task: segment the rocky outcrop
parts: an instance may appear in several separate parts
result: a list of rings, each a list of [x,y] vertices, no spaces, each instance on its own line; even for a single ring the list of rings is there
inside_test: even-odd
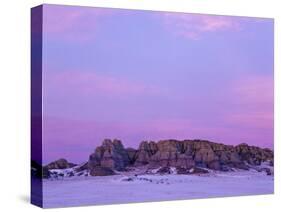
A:
[[[262,161],[268,160],[273,161],[273,152],[269,149],[262,149],[258,147],[248,145],[244,143],[235,147],[236,152],[240,155],[241,159],[242,160],[247,162],[248,164],[253,165],[260,165]]]
[[[193,142],[194,144],[194,149],[193,147],[194,155],[194,160],[196,164],[196,165],[205,167],[216,170],[220,170],[220,168],[221,168],[218,155],[216,154],[212,147],[212,143],[205,141],[196,141],[198,142]]]
[[[136,156],[136,160],[134,164],[138,166],[143,165],[149,164],[151,156],[155,154],[158,150],[157,144],[155,142],[151,141],[152,142],[144,141],[140,143]]]
[[[151,156],[149,164],[153,167],[157,167],[161,166],[164,167],[166,166],[171,167],[169,166],[178,167],[191,168],[195,166],[195,163],[192,156],[188,152],[184,152],[182,143],[175,140],[162,140],[157,143],[157,151]]]
[[[163,167],[163,171],[168,170],[168,167],[176,167],[183,172],[193,169],[206,168],[216,170],[227,171],[233,168],[244,169],[248,169],[249,165],[259,165],[264,161],[270,161],[273,165],[273,153],[271,150],[242,144],[235,146],[221,144],[202,140],[186,140],[182,141],[174,140],[162,140],[158,142],[146,141],[141,142],[138,149],[128,148],[125,150],[120,140],[112,140],[106,139],[101,146],[96,148],[95,152],[91,155],[88,163],[91,170],[94,167],[104,167],[120,171],[124,170],[126,166],[140,166],[147,165],[151,168]]]
[[[176,167],[182,170],[188,170],[196,168],[206,168],[215,170],[226,171],[232,170],[234,168],[247,170],[252,165],[259,166],[262,162],[269,161],[273,166],[273,151],[269,149],[265,149],[245,144],[241,144],[236,146],[228,145],[202,140],[186,140],[180,141],[171,139],[169,140],[162,140],[156,143],[152,141],[148,142],[144,140],[140,145],[135,156],[133,165],[137,166],[142,165],[148,165],[155,168],[160,167]]]
[[[88,162],[79,168],[82,169],[87,169],[92,176],[102,176],[115,174],[118,171],[124,171],[131,167],[146,166],[149,170],[158,169],[157,173],[171,173],[171,167],[179,174],[201,174],[208,173],[208,169],[223,171],[229,171],[235,169],[233,168],[246,170],[253,167],[261,165],[261,163],[266,161],[273,166],[273,160],[274,156],[273,151],[269,149],[265,149],[245,144],[241,144],[236,146],[220,144],[204,140],[185,140],[181,141],[172,139],[166,140],[162,140],[158,142],[150,141],[144,141],[140,143],[138,149],[128,148],[125,149],[121,141],[116,139],[113,140],[105,139],[102,144],[96,148],[94,153],[90,155]],[[264,169],[255,169],[265,171],[269,175],[269,171]],[[58,163],[55,163],[57,168]]]
[[[132,165],[138,166],[147,164],[151,167],[180,167],[186,169],[190,169],[194,167],[198,167],[207,168],[215,170],[227,171],[233,168],[243,169],[248,170],[248,164],[253,165],[260,165],[261,162],[266,161],[273,161],[273,152],[268,149],[264,149],[257,147],[252,147],[244,144],[236,146],[222,144],[201,140],[186,140],[182,141],[174,140],[162,140],[156,143],[152,141],[149,142],[145,141],[142,142],[134,156],[135,161]]]
[[[102,167],[107,169],[108,173],[111,173],[108,171],[109,169],[113,170],[122,171],[126,169],[124,168],[130,164],[130,158],[128,152],[124,149],[123,145],[120,140],[115,139],[112,141],[109,139],[105,139],[102,144],[101,146],[97,147],[94,153],[90,155],[88,163],[88,167],[90,171],[90,174],[93,175],[93,170],[94,170],[100,169],[96,167]]]
[[[48,164],[49,165],[47,165],[43,167],[49,170],[54,169],[62,169],[71,168],[75,166],[76,166],[76,164],[68,162],[66,159],[61,158],[61,159],[55,161]]]

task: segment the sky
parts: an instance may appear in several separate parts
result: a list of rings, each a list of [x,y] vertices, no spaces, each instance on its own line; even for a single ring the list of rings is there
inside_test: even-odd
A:
[[[137,147],[142,140],[180,139],[206,139],[211,141],[234,145],[242,143],[264,147],[273,148],[273,105],[274,101],[273,84],[274,65],[273,56],[273,19],[161,12],[50,5],[43,5],[43,164],[63,157],[75,163],[86,161],[95,148],[100,145],[105,138],[121,139],[125,147]]]

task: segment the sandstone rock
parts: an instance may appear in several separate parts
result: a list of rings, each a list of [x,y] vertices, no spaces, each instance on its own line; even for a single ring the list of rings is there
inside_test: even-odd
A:
[[[168,152],[164,152],[158,151],[156,154],[151,157],[149,162],[151,167],[167,166],[171,166],[175,165],[173,163],[175,160],[175,156],[176,158],[175,154]]]
[[[76,166],[76,164],[70,163],[65,159],[62,158],[62,159],[57,160],[53,162],[52,162],[45,166],[45,168],[49,170],[52,169],[62,169],[71,168],[75,166]]]
[[[218,160],[214,160],[209,162],[208,161],[207,167],[210,169],[217,170],[221,170],[221,166],[219,161]]]
[[[155,154],[158,149],[158,148],[155,142],[151,141],[151,142],[144,141],[140,143],[138,151],[136,157],[135,165],[145,165],[149,163],[150,161],[150,157]]]
[[[181,167],[186,169],[190,169],[194,167],[195,167],[195,160],[194,162],[193,157],[187,154],[180,154],[179,156],[178,154],[177,160],[175,166],[177,167]]]
[[[229,153],[225,151],[220,151],[218,152],[217,152],[219,156],[219,159],[222,164],[228,164],[230,160]]]
[[[240,155],[241,159],[251,165],[255,165],[255,166],[259,165],[263,162],[270,160],[272,160],[274,156],[273,155],[273,151],[270,151],[272,150],[266,148],[264,149],[257,147],[248,145],[244,143],[242,144],[238,145],[234,148],[236,148],[236,152]]]
[[[174,140],[162,140],[157,143],[157,147],[158,151],[153,155],[151,156],[150,161],[150,165],[155,167],[160,166],[164,167],[167,166],[186,166],[186,165],[188,158],[185,160],[184,156],[180,156],[183,152],[183,147],[182,142],[181,142]]]
[[[230,155],[229,158],[230,162],[233,163],[241,163],[241,161],[240,157],[237,152],[232,152],[228,155]]]
[[[88,162],[88,166],[91,171],[94,167],[95,167],[99,166],[117,170],[120,171],[124,170],[127,165],[129,165],[130,160],[127,152],[124,148],[120,140],[116,140],[116,139],[112,141],[109,139],[105,139],[102,144],[102,146],[96,148],[95,152],[91,155]]]
[[[176,152],[183,153],[183,146],[182,142],[175,140],[162,140],[157,143],[158,151],[163,152]]]
[[[193,140],[184,140],[182,141],[178,141],[182,143],[181,152],[185,154],[190,156],[194,156],[195,152],[195,147],[194,145],[195,141]]]
[[[115,174],[113,170],[109,168],[105,167],[100,167],[99,166],[92,168],[90,171],[90,175],[93,176],[106,176],[113,175]]]
[[[213,161],[218,160],[218,157],[213,150],[210,144],[206,142],[201,142],[195,145],[196,150],[195,157],[195,159],[194,157],[196,163],[203,163],[208,164],[208,163]]]
[[[87,167],[90,171],[96,167],[104,167],[109,168],[112,170],[125,171],[128,166],[139,166],[148,165],[148,168],[153,168],[151,169],[162,167],[161,172],[167,171],[169,167],[175,167],[182,173],[186,173],[192,170],[195,172],[206,172],[205,168],[216,170],[226,171],[233,170],[233,168],[248,170],[250,166],[256,166],[265,161],[273,161],[273,152],[269,149],[263,149],[258,147],[250,146],[246,144],[242,144],[235,146],[216,143],[204,140],[188,140],[180,141],[171,139],[167,140],[162,140],[158,142],[148,141],[141,142],[137,150],[130,148],[124,149],[124,148],[120,140],[112,140],[106,139],[101,146],[97,147],[94,153],[90,156]]]
[[[145,151],[139,151],[137,154],[135,163],[134,164],[134,165],[139,166],[148,164],[150,160],[151,155],[147,152]]]

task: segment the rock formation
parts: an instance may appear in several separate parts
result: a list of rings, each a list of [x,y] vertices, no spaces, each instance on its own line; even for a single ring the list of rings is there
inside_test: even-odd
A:
[[[106,139],[101,146],[96,148],[95,152],[91,155],[88,163],[90,171],[91,170],[96,167],[104,167],[119,171],[123,171],[128,166],[142,166],[146,165],[150,168],[163,168],[158,171],[162,173],[170,169],[164,167],[176,167],[180,173],[190,173],[190,169],[196,172],[203,173],[202,168],[224,171],[228,171],[234,168],[247,170],[251,166],[256,166],[261,164],[261,162],[270,161],[273,165],[273,153],[271,150],[242,144],[235,146],[221,144],[203,140],[185,140],[181,141],[175,140],[162,140],[158,142],[148,141],[141,142],[138,149],[128,148],[125,150],[120,140],[112,140]]]
[[[150,161],[151,156],[155,154],[157,152],[158,148],[156,143],[152,141],[150,142],[145,141],[141,142],[138,149],[136,154],[136,158],[135,165],[139,166],[148,164]]]
[[[49,169],[62,169],[71,168],[75,166],[76,166],[76,164],[68,162],[66,159],[60,158],[62,159],[59,159],[46,165],[45,167],[44,165],[44,168]]]
[[[129,148],[125,149],[121,141],[116,139],[112,140],[106,138],[102,143],[102,145],[97,147],[94,152],[90,156],[87,162],[79,166],[74,167],[74,172],[82,172],[86,170],[91,176],[101,176],[112,175],[119,171],[125,171],[130,168],[141,167],[145,167],[149,170],[158,169],[157,174],[172,173],[173,169],[179,174],[206,173],[210,170],[229,171],[235,168],[247,170],[250,168],[256,169],[258,171],[265,171],[268,175],[273,174],[270,169],[259,166],[263,162],[268,162],[272,167],[274,155],[272,150],[248,145],[244,143],[236,146],[228,145],[202,140],[185,140],[181,141],[172,139],[155,142],[153,141],[142,141],[137,149]],[[44,167],[45,172],[51,169],[63,169],[75,166],[75,164],[69,163],[64,159],[60,159],[49,164]]]
[[[115,139],[112,141],[109,139],[105,139],[102,144],[101,146],[97,147],[94,153],[90,155],[88,163],[88,167],[90,171],[90,175],[92,173],[94,169],[100,169],[96,167],[103,167],[108,169],[106,170],[113,170],[122,171],[126,169],[124,168],[130,164],[130,158],[128,153],[123,146],[123,145],[120,140]]]

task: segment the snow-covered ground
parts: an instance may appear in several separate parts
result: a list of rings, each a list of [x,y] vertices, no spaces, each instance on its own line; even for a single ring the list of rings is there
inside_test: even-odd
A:
[[[63,207],[85,205],[111,204],[152,201],[177,200],[201,198],[222,197],[248,195],[273,194],[274,190],[274,176],[267,176],[265,172],[258,172],[254,170],[249,171],[221,172],[212,172],[208,174],[196,175],[180,175],[172,174],[168,175],[148,174],[138,174],[136,177],[134,172],[127,172],[119,175],[98,177],[75,176],[70,178],[66,178],[53,180],[44,180],[43,185],[43,191],[44,195],[43,203],[44,207]]]

